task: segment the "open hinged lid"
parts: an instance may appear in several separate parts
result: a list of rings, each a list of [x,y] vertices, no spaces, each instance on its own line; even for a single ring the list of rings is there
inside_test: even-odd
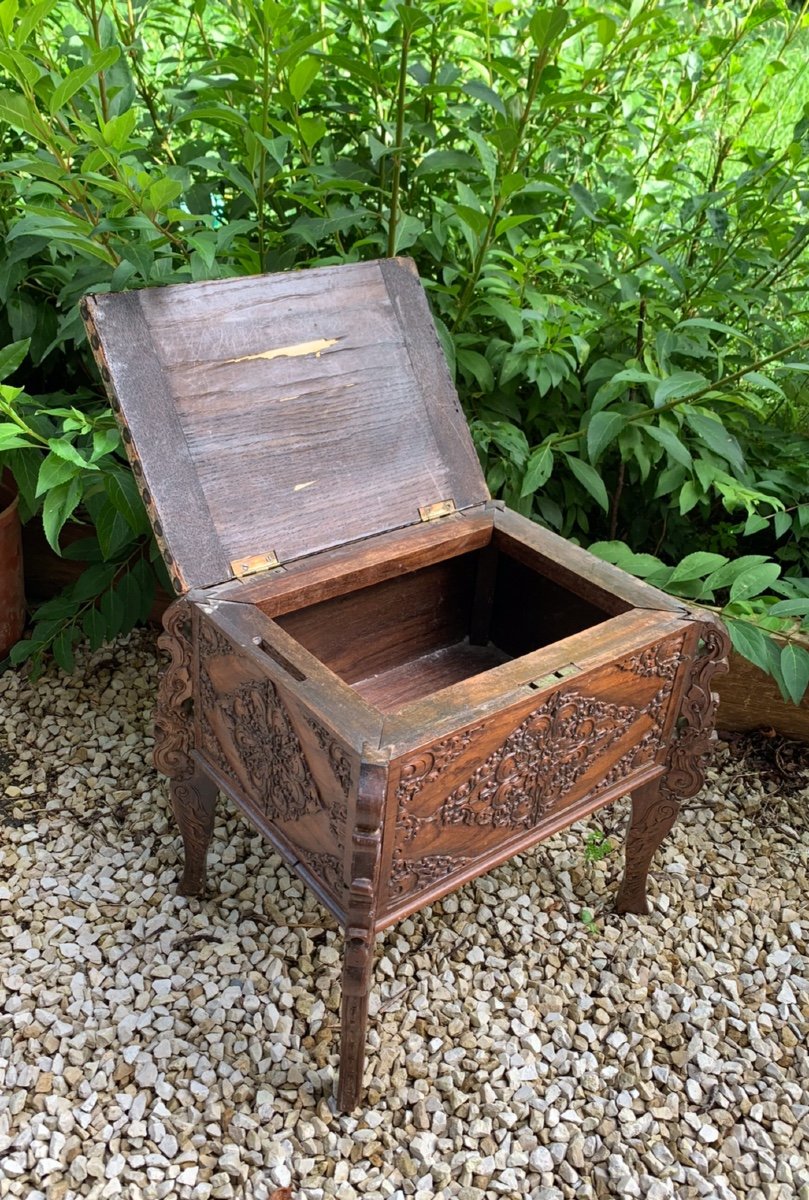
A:
[[[177,591],[211,585],[279,563],[486,501],[488,492],[414,266],[407,260],[389,260],[86,297],[81,311],[149,513]]]

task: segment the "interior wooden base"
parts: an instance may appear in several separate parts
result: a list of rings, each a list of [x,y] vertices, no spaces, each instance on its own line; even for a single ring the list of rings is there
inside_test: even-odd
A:
[[[366,700],[384,712],[394,712],[404,704],[467,679],[511,660],[510,656],[491,643],[485,646],[470,644],[468,639],[428,653],[354,683],[354,688]]]
[[[347,587],[309,604],[305,586],[291,580],[289,596],[257,597],[258,602],[283,630],[380,712],[390,713],[572,635],[594,627],[630,607],[612,597],[584,596],[550,578],[545,563],[519,542],[501,535],[490,525],[482,533],[477,549],[470,550],[460,541],[457,551],[436,552],[426,564],[415,555],[411,564],[404,553],[392,553],[383,576],[363,586]]]

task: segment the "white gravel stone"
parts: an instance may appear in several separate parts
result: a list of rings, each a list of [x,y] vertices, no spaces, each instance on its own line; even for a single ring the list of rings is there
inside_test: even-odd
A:
[[[165,786],[150,764],[156,667],[152,634],[140,633],[91,655],[80,649],[74,678],[50,670],[35,686],[15,671],[0,676],[0,996],[0,1196],[68,1200],[263,1200],[287,1186],[296,1200],[512,1200],[594,1200],[615,1195],[662,1200],[809,1200],[809,986],[806,982],[809,792],[780,796],[770,778],[752,774],[733,752],[721,752],[701,796],[687,803],[652,872],[650,916],[617,918],[609,907],[621,866],[619,853],[589,867],[583,860],[583,826],[577,826],[388,930],[379,940],[366,1081],[368,1109],[338,1116],[332,1098],[337,1063],[342,939],[333,921],[232,807],[222,802],[209,860],[210,891],[202,901],[177,898],[175,884],[181,853]],[[615,808],[598,816],[617,842],[622,816]],[[596,915],[592,931],[577,916],[586,906]]]

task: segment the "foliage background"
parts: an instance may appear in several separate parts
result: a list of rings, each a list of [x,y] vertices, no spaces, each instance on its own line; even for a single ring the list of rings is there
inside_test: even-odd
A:
[[[16,662],[49,646],[68,670],[77,637],[98,643],[147,614],[161,570],[137,493],[85,347],[76,303],[85,291],[136,287],[408,253],[422,272],[492,490],[510,505],[673,592],[723,610],[737,648],[777,676],[784,694],[798,699],[809,680],[809,654],[801,645],[809,611],[809,435],[806,250],[809,239],[809,22],[806,4],[614,0],[598,7],[486,0],[237,2],[137,0],[0,0],[0,114],[4,143],[0,201],[0,331],[4,338],[0,455],[19,481],[26,516],[39,513],[55,547],[66,520],[83,522],[85,536],[64,551],[91,564],[74,588],[39,609],[32,636],[14,650]]]

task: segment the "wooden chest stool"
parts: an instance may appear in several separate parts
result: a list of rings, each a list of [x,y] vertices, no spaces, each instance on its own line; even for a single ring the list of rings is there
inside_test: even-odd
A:
[[[157,701],[155,763],[171,780],[172,804],[185,846],[184,894],[202,892],[217,790],[226,793],[345,928],[339,1106],[349,1110],[360,1102],[374,937],[379,931],[628,792],[633,800],[618,911],[644,913],[650,859],[675,820],[681,799],[698,791],[716,704],[709,682],[726,657],[728,640],[718,624],[491,501],[413,263],[393,260],[89,297],[81,304],[88,334],[178,598],[167,611],[162,644],[172,656]]]

